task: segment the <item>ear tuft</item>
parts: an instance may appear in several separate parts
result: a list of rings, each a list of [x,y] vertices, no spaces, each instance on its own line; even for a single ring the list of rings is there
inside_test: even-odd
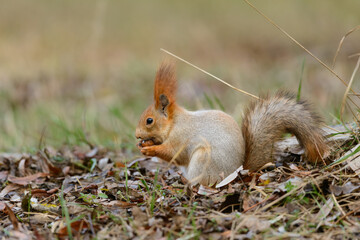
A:
[[[173,62],[164,61],[160,65],[156,74],[154,90],[154,93],[155,107],[163,111],[165,108],[174,104],[176,99],[177,84],[175,72],[175,67]]]

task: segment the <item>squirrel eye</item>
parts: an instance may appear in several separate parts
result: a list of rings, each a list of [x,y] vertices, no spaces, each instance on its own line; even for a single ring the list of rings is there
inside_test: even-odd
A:
[[[152,124],[153,123],[153,119],[151,118],[147,118],[146,123],[148,125]]]

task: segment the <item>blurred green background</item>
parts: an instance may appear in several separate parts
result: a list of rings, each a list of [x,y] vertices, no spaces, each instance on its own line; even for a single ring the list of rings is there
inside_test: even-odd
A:
[[[132,153],[135,144],[134,131],[140,114],[152,101],[153,78],[159,63],[168,56],[158,49],[164,48],[184,58],[236,86],[257,95],[261,93],[272,92],[279,88],[297,91],[299,80],[303,77],[302,96],[310,100],[326,119],[329,124],[333,123],[345,90],[341,82],[260,16],[243,1],[236,0],[222,1],[171,1],[51,0],[0,0],[0,151],[27,151],[36,150],[43,135],[43,144],[56,147],[64,145],[83,144],[87,141],[111,148],[122,149]],[[360,0],[329,1],[293,0],[273,0],[269,1],[251,1],[260,9],[326,63],[330,66],[340,40],[348,31],[360,23]],[[223,108],[240,122],[242,109],[251,99],[225,86],[182,62],[176,62],[179,82],[178,102],[189,109],[212,108]],[[355,32],[346,39],[334,69],[348,82],[357,60],[347,56],[360,52],[360,32]],[[305,60],[304,72],[300,69]]]

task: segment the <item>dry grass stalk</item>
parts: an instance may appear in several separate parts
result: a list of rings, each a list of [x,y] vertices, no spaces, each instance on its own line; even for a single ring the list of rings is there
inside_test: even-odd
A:
[[[348,57],[351,58],[355,57],[360,56],[360,53],[355,53],[357,54],[353,54]]]
[[[243,0],[258,13],[263,17],[271,24],[274,26],[284,34],[296,44],[309,54],[312,57],[317,61],[329,71],[336,77],[347,87],[348,85],[337,73],[321,60],[317,57],[310,51],[306,48],[294,38],[283,29],[281,27],[268,17],[262,12],[247,0]],[[353,92],[354,92],[352,89],[350,90]]]
[[[345,38],[349,36],[352,33],[360,29],[360,25],[356,26],[356,27],[352,29],[344,35],[340,41],[340,42],[336,51],[336,53],[333,59],[332,68],[334,68],[336,61],[338,55],[344,42]],[[352,56],[348,56],[350,57],[354,56],[354,55],[350,55]],[[356,55],[358,54],[354,54]]]
[[[355,77],[357,71],[358,71],[360,64],[360,57],[359,57],[356,65],[353,72],[348,85],[345,92],[343,97],[341,106],[340,115],[342,117],[344,111],[346,100],[348,97],[349,92],[351,88],[351,86],[353,83],[353,81]]]
[[[256,99],[258,99],[260,98],[252,94],[238,88],[237,88],[223,80],[197,66],[182,58],[166,50],[161,48],[160,50],[170,55],[187,64],[210,76],[224,84],[231,88],[248,96],[250,96]]]

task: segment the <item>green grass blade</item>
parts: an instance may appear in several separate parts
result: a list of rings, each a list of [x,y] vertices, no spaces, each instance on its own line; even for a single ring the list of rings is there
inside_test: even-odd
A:
[[[66,225],[68,233],[68,236],[70,240],[72,240],[73,239],[71,227],[71,222],[67,206],[66,207],[66,202],[63,195],[64,185],[62,185],[62,186],[59,198],[60,198],[60,202],[62,209],[63,216],[65,216]]]
[[[204,92],[204,96],[211,109],[215,109],[215,106],[213,102],[209,96],[205,93]]]
[[[356,148],[355,151],[352,152],[347,155],[346,155],[342,157],[336,161],[332,163],[325,167],[325,169],[326,169],[332,166],[340,163],[345,161],[346,160],[350,157],[354,155],[360,151],[360,146]]]
[[[225,112],[225,108],[223,104],[221,103],[220,99],[216,96],[214,96],[214,99],[217,104],[221,110]]]
[[[300,78],[298,89],[297,97],[297,101],[299,101],[300,100],[302,85],[304,71],[305,61],[305,57],[302,62],[302,64]]]

